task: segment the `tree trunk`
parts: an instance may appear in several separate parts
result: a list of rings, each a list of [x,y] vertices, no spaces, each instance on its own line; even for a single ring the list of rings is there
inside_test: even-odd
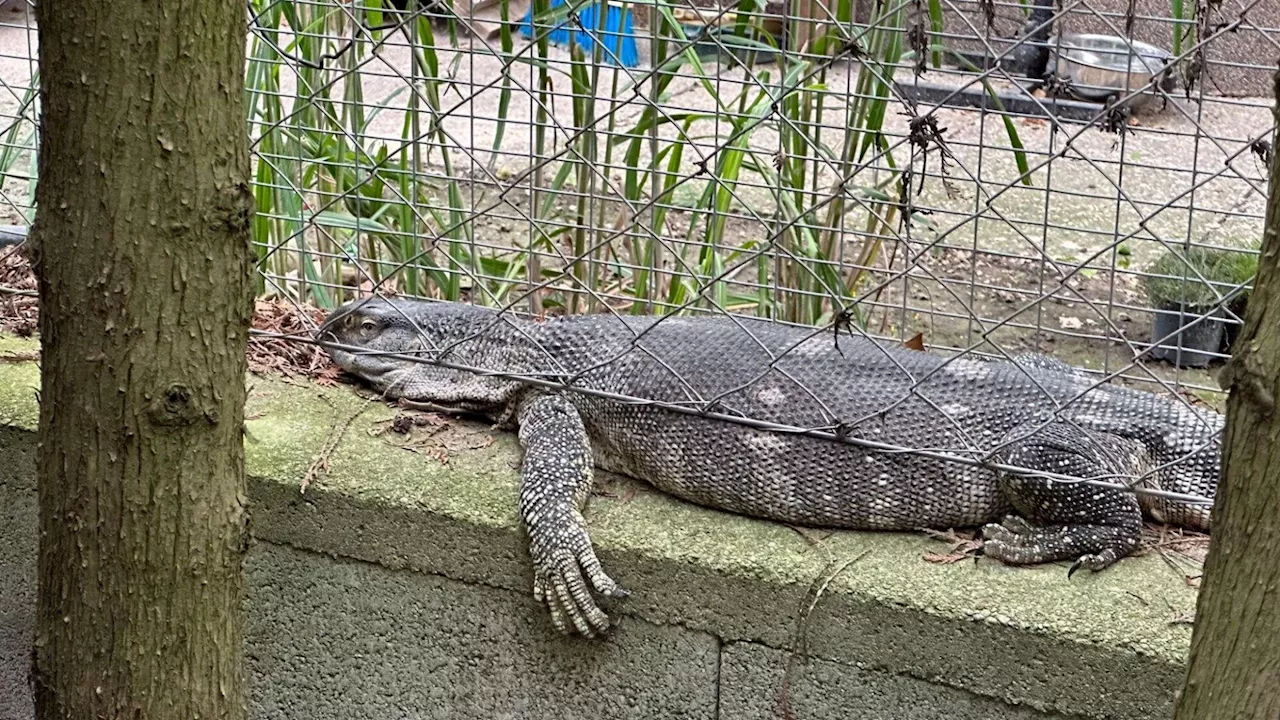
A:
[[[37,213],[32,242],[39,283],[42,382],[38,458],[40,525],[38,612],[32,671],[38,719],[243,719],[242,646],[242,565],[247,543],[243,443],[247,329],[252,307],[249,166],[243,95],[246,13],[244,3],[215,0],[104,3],[96,0],[41,0],[37,5],[43,117]]]
[[[1275,407],[1280,390],[1280,153],[1273,152],[1268,210],[1257,277],[1235,353],[1223,375],[1224,384],[1230,388],[1224,444],[1224,471],[1213,509],[1212,536],[1193,634],[1186,683],[1177,705],[1176,720],[1275,720],[1280,717],[1280,408]],[[1277,98],[1280,102],[1280,72],[1276,75]],[[1279,104],[1274,115],[1280,123]]]

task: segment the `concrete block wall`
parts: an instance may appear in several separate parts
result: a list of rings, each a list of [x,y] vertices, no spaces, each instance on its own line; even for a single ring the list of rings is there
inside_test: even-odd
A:
[[[922,557],[945,547],[920,535],[805,531],[694,507],[627,480],[605,476],[585,515],[604,565],[633,595],[605,607],[618,624],[607,640],[558,637],[532,596],[525,538],[516,521],[518,446],[513,437],[482,425],[453,421],[400,434],[389,428],[396,410],[358,397],[350,387],[326,388],[255,376],[250,399],[247,448],[255,541],[248,561],[247,642],[252,717],[265,719],[434,718],[828,718],[988,720],[1047,718],[1169,718],[1191,632],[1172,618],[1194,611],[1195,592],[1157,557],[1130,558],[1109,572],[1066,579],[1066,566],[1014,570],[989,561],[933,564]],[[0,719],[26,720],[32,713],[25,683],[35,591],[34,365],[0,363],[0,644]],[[324,472],[302,493],[299,485],[335,431],[341,434]],[[813,588],[836,573],[815,602]]]

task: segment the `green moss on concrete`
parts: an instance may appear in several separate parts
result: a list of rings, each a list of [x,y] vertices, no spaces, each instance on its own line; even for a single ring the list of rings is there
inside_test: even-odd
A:
[[[866,554],[833,580],[827,593],[848,592],[875,601],[960,620],[999,623],[1089,643],[1122,647],[1174,663],[1182,663],[1190,638],[1189,626],[1170,622],[1174,617],[1190,617],[1195,608],[1196,592],[1157,555],[1129,558],[1101,574],[1079,573],[1068,582],[1066,563],[1030,568],[1012,568],[987,560],[935,565],[922,559],[927,552],[943,553],[948,546],[916,534],[809,531],[810,540],[786,526],[709,510],[675,501],[653,491],[638,490],[630,503],[596,497],[588,517],[596,544],[696,563],[713,574],[745,574],[762,582],[807,588],[817,576],[833,571],[832,563]]]
[[[398,412],[381,401],[359,397],[350,388],[324,389],[311,385],[300,386],[275,379],[253,378],[247,408],[247,469],[250,476],[297,486],[337,436],[337,441],[309,485],[315,492],[336,492],[389,505],[400,505],[448,515],[462,521],[503,526],[514,522],[512,497],[517,487],[515,460],[517,443],[511,435],[491,432],[481,424],[448,420],[446,428],[418,447],[399,447],[406,439],[387,428]],[[488,447],[467,449],[482,444]]]
[[[39,419],[37,396],[40,383],[39,367],[34,361],[13,361],[14,357],[30,356],[39,352],[39,340],[19,338],[0,334],[0,425],[32,431],[37,430]]]
[[[1099,693],[1116,699],[1118,718],[1159,713],[1176,684],[1189,642],[1190,628],[1174,620],[1192,616],[1196,593],[1158,557],[1129,558],[1101,574],[1080,573],[1068,582],[1065,564],[1030,569],[1006,567],[991,561],[933,564],[922,559],[926,552],[943,552],[947,546],[913,534],[805,531],[690,505],[634,482],[604,474],[587,511],[588,524],[605,569],[634,593],[627,601],[606,603],[608,611],[707,630],[727,640],[750,640],[789,649],[809,587],[848,559],[863,556],[832,580],[813,614],[809,648],[816,656],[903,673],[1050,710],[1084,713]],[[513,435],[456,419],[401,435],[387,427],[399,412],[382,401],[364,399],[348,386],[324,388],[308,383],[252,376],[247,413],[247,459],[255,532],[259,538],[337,555],[528,592],[530,576],[525,539],[517,521],[519,447]],[[18,427],[35,427],[34,364],[0,364],[0,412]],[[1127,688],[1135,674],[1150,678],[1141,690]],[[306,494],[299,486],[312,473]]]

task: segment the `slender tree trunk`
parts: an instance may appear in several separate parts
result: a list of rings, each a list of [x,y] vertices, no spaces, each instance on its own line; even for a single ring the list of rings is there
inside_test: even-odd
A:
[[[1235,354],[1222,377],[1230,389],[1224,445],[1224,470],[1213,511],[1212,538],[1193,632],[1187,679],[1175,713],[1176,720],[1277,720],[1280,716],[1280,409],[1275,406],[1280,394],[1280,152],[1273,152],[1268,210],[1257,278]],[[1276,99],[1280,102],[1280,72],[1276,75]],[[1274,115],[1280,122],[1280,103]]]
[[[242,565],[247,542],[242,428],[251,283],[249,164],[243,106],[245,4],[226,0],[103,1],[42,0],[37,4],[43,116],[37,215],[32,241],[39,282],[42,382],[38,461],[40,518],[38,617],[32,670],[38,719],[243,719],[242,648]]]

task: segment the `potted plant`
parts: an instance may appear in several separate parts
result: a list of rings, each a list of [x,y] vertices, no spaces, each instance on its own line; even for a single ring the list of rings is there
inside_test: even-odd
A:
[[[1252,284],[1257,271],[1258,259],[1258,245],[1251,248],[1238,250],[1226,250],[1220,273],[1230,285],[1224,292],[1231,290],[1235,286],[1248,286]],[[1236,295],[1229,300],[1226,306],[1232,316],[1240,320],[1225,323],[1223,351],[1229,353],[1241,330],[1246,308],[1252,289],[1251,287],[1243,287]]]
[[[1181,367],[1206,367],[1228,342],[1227,329],[1229,324],[1238,330],[1238,325],[1228,322],[1220,298],[1230,293],[1233,287],[1247,282],[1256,268],[1256,257],[1246,251],[1190,247],[1178,253],[1166,252],[1152,266],[1146,279],[1147,294],[1153,313],[1151,355]],[[1233,298],[1228,306],[1238,314],[1243,311],[1240,298]]]

